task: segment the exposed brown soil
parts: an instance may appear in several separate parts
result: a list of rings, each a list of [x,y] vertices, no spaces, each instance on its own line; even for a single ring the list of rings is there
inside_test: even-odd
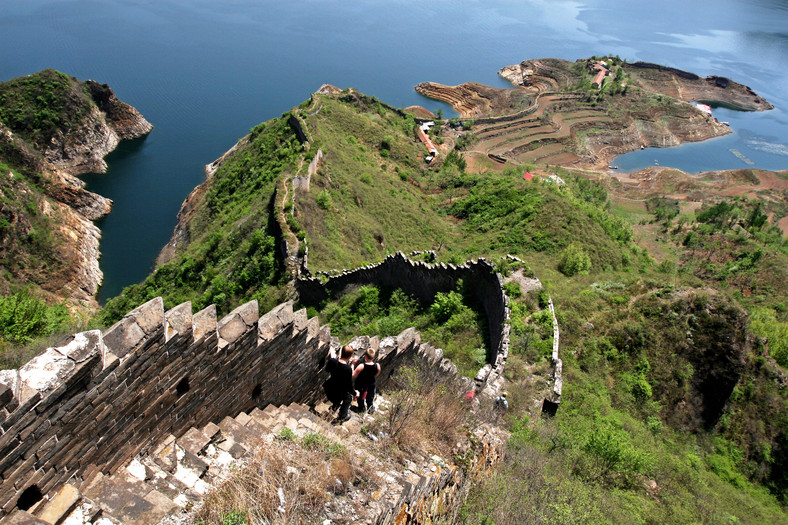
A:
[[[788,216],[787,216],[777,221],[777,223],[778,227],[782,230],[783,234],[783,237],[788,237]]]
[[[638,68],[628,81],[637,87],[600,96],[597,90],[581,85],[589,65],[586,61],[571,62],[553,59],[539,59],[505,67],[498,73],[515,85],[515,89],[501,89],[473,83],[450,86],[429,82],[419,84],[416,89],[420,94],[449,103],[464,118],[474,118],[473,132],[477,139],[468,151],[478,154],[494,155],[515,164],[541,163],[596,170],[605,169],[617,155],[645,147],[662,147],[703,140],[729,133],[728,127],[684,101],[694,97],[748,109],[767,109],[772,106],[752,93],[747,87],[731,81],[724,82],[725,88],[717,86],[716,77],[711,80],[665,69]],[[677,95],[677,99],[659,98],[663,95]]]
[[[746,169],[715,171],[693,174],[666,167],[652,167],[629,174],[613,172],[608,173],[613,183],[612,188],[613,194],[621,198],[643,201],[656,196],[662,196],[678,200],[681,213],[691,213],[697,211],[704,202],[714,202],[728,197],[742,196],[763,201],[769,207],[785,210],[788,205],[786,194],[788,187],[788,178],[785,171],[779,172]],[[788,236],[788,216],[775,219],[773,212],[768,219],[783,231],[783,236]]]
[[[417,105],[413,105],[403,109],[404,112],[411,114],[416,118],[423,119],[437,119],[436,115],[427,109],[422,106]]]

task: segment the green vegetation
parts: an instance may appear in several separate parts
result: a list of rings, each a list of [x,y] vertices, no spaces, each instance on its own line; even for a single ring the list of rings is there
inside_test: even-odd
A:
[[[784,520],[784,510],[764,488],[769,486],[776,495],[785,495],[785,434],[788,429],[784,389],[769,379],[777,370],[760,359],[758,349],[745,338],[745,313],[727,298],[663,286],[655,275],[626,276],[620,281],[599,281],[592,277],[567,278],[555,273],[549,283],[562,331],[561,350],[564,363],[564,394],[558,414],[552,419],[529,420],[526,392],[517,380],[509,386],[512,409],[507,415],[513,434],[503,469],[475,486],[461,512],[462,523],[592,523],[759,523]],[[535,311],[534,298],[523,296],[515,301],[512,311],[512,359],[518,356],[520,320]]]
[[[488,339],[487,322],[479,306],[475,305],[464,290],[461,282],[457,290],[438,294],[431,305],[423,304],[398,289],[380,288],[369,284],[324,304],[307,305],[310,316],[319,315],[322,323],[330,323],[333,335],[344,341],[359,335],[381,336],[396,335],[410,327],[414,327],[421,332],[424,339],[443,349],[445,357],[452,360],[462,374],[472,378],[487,361],[486,343]]]
[[[109,323],[145,300],[162,294],[168,307],[190,299],[196,310],[215,302],[221,313],[249,298],[257,298],[263,311],[284,297],[285,271],[277,248],[280,222],[290,228],[283,234],[307,241],[312,271],[352,267],[380,259],[397,250],[435,249],[438,262],[458,263],[481,255],[493,259],[504,276],[516,270],[499,257],[515,253],[537,270],[547,290],[523,294],[516,282],[505,284],[511,299],[511,346],[507,369],[512,407],[504,417],[513,434],[503,468],[471,490],[458,519],[464,523],[753,523],[785,521],[784,503],[788,486],[788,415],[785,383],[786,347],[786,243],[768,219],[781,216],[773,204],[739,198],[713,203],[692,215],[678,201],[662,197],[610,209],[608,187],[577,172],[539,167],[564,178],[566,185],[522,181],[522,168],[508,168],[499,173],[471,174],[459,148],[425,165],[423,146],[413,137],[413,119],[353,90],[334,96],[317,95],[295,110],[308,130],[310,150],[304,151],[286,117],[259,125],[211,179],[189,225],[190,244],[148,278],[109,303],[101,316]],[[473,375],[486,358],[486,321],[461,287],[423,305],[399,290],[365,286],[319,305],[304,305],[344,341],[356,335],[395,335],[411,325],[455,362],[463,375]],[[564,364],[564,396],[556,418],[539,420],[529,411],[550,374],[553,318],[545,309],[549,295],[555,302],[561,334],[561,354]],[[307,192],[298,190],[293,201],[287,181],[320,145],[326,155]],[[655,231],[666,254],[655,258],[634,244],[633,222]],[[300,440],[282,435],[276,447],[297,447],[324,459],[329,452],[320,436]],[[404,413],[420,405],[406,395],[415,373],[403,371],[401,393],[392,397]],[[229,501],[216,515],[228,517],[240,509]],[[323,501],[320,491],[300,496],[299,501]],[[752,334],[768,338],[768,350]],[[276,222],[274,209],[283,210],[282,221]]]
[[[57,303],[50,306],[33,292],[29,286],[15,293],[5,296],[0,296],[0,369],[17,368],[33,357],[45,347],[49,337],[69,329],[76,329],[74,320],[65,304]]]
[[[43,300],[33,295],[28,287],[16,293],[0,298],[0,346],[4,340],[14,344],[21,344],[29,342],[35,337],[45,335],[50,335],[66,324],[69,319],[68,309],[62,303],[49,307]]]
[[[591,261],[589,256],[579,247],[576,244],[572,243],[561,253],[558,266],[560,272],[569,277],[578,274],[588,274],[591,268]]]
[[[58,250],[61,240],[56,237],[55,228],[59,215],[57,207],[50,204],[41,185],[46,183],[37,173],[26,167],[3,162],[5,148],[0,148],[0,195],[0,254],[3,258],[4,271],[0,278],[8,286],[22,286],[28,284],[44,284],[51,273],[63,268],[63,262],[58,256]],[[45,215],[41,210],[45,207],[50,208],[51,212]],[[0,138],[0,147],[4,143]]]
[[[63,73],[51,69],[47,69],[40,72],[0,83],[0,120],[13,131],[32,144],[43,146],[47,145],[54,135],[81,123],[92,105],[95,105],[79,81]]]
[[[120,296],[109,301],[99,316],[106,325],[114,322],[131,309],[157,296],[163,296],[167,309],[188,300],[198,310],[214,303],[221,315],[245,300],[258,299],[263,309],[273,307],[283,297],[278,287],[283,277],[282,260],[277,256],[273,219],[271,212],[274,189],[279,176],[294,167],[301,153],[301,147],[285,117],[257,126],[252,130],[244,147],[222,164],[213,178],[189,225],[190,244],[172,260],[160,266],[142,283],[126,288]]]

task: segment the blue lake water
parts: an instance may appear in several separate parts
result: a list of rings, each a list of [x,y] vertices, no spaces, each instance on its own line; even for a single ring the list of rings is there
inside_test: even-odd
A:
[[[108,83],[121,99],[137,107],[156,128],[146,139],[123,145],[107,159],[111,168],[106,174],[86,176],[89,188],[114,200],[113,211],[98,223],[103,232],[101,266],[106,277],[98,298],[102,301],[148,275],[157,253],[170,236],[181,201],[204,178],[203,166],[222,154],[253,126],[302,102],[323,83],[355,88],[398,106],[420,104],[432,110],[445,106],[414,93],[413,85],[428,80],[449,84],[474,81],[502,87],[509,85],[496,76],[498,68],[530,58],[557,57],[571,60],[596,54],[617,54],[626,59],[657,62],[704,75],[723,75],[750,86],[777,107],[767,113],[743,113],[715,108],[715,117],[730,122],[735,134],[704,143],[635,152],[615,160],[621,169],[632,170],[659,163],[694,171],[748,166],[728,150],[736,149],[761,168],[788,169],[788,2],[759,0],[671,1],[663,2],[526,0],[512,1],[402,0],[351,2],[302,0],[298,2],[177,0],[0,0],[0,80],[52,67],[78,77]]]

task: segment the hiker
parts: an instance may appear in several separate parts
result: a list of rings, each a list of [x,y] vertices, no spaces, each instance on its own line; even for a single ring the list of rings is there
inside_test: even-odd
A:
[[[501,411],[505,411],[509,406],[507,398],[509,392],[505,391],[499,396],[494,399],[494,404],[495,408]]]
[[[360,412],[366,411],[371,414],[375,412],[374,400],[376,389],[376,377],[380,374],[381,370],[380,364],[374,362],[374,356],[375,352],[372,348],[368,348],[364,355],[364,362],[357,365],[353,372],[353,376],[355,379],[355,387],[358,392],[358,408]]]
[[[342,347],[340,355],[337,357],[333,350],[329,350],[329,358],[326,364],[326,370],[330,373],[330,377],[324,382],[323,387],[326,394],[329,400],[332,404],[332,411],[339,409],[339,413],[337,417],[337,422],[341,423],[350,419],[349,409],[355,392],[353,388],[353,365],[356,361],[353,357],[354,350],[349,344]]]

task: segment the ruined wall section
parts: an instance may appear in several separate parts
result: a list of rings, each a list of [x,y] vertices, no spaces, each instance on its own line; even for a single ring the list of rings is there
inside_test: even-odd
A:
[[[29,487],[45,495],[69,480],[82,481],[99,472],[109,474],[138,454],[146,452],[168,434],[180,435],[188,429],[272,403],[302,402],[318,396],[323,374],[322,367],[330,340],[329,327],[320,327],[316,318],[308,320],[304,310],[293,312],[292,303],[284,303],[260,318],[256,301],[243,305],[218,322],[214,306],[192,315],[190,302],[164,313],[162,298],[157,298],[134,310],[104,333],[98,330],[76,334],[59,347],[51,348],[19,369],[0,371],[0,505],[3,516],[14,508],[21,494]]]
[[[509,299],[503,288],[503,281],[491,263],[482,258],[461,265],[433,264],[410,260],[403,253],[398,252],[379,263],[344,271],[324,282],[317,278],[301,278],[296,281],[296,289],[303,302],[319,302],[340,294],[352,286],[374,284],[398,288],[424,302],[432,302],[437,293],[445,293],[456,289],[459,280],[463,280],[473,296],[483,308],[487,318],[490,337],[490,350],[487,363],[476,376],[477,390],[482,391],[489,385],[494,389],[499,386],[505,361],[508,356],[509,345],[510,317]]]
[[[67,482],[79,484],[100,473],[111,474],[139,454],[147,454],[168,435],[181,436],[188,430],[269,405],[314,404],[323,399],[322,384],[329,374],[323,369],[330,345],[340,343],[330,335],[330,326],[320,326],[317,318],[307,319],[306,309],[294,312],[292,302],[281,304],[260,318],[256,300],[241,306],[217,322],[214,305],[192,315],[191,303],[185,303],[165,312],[160,297],[137,308],[103,333],[97,330],[77,334],[16,370],[0,370],[0,518],[15,509],[21,495],[29,488],[46,497]],[[396,336],[384,338],[358,338],[353,343],[360,353],[372,344],[378,351],[385,373],[378,381],[384,389],[396,368],[418,361],[429,363],[439,376],[458,378],[456,367],[429,343],[422,343],[420,334],[411,328]],[[463,387],[474,387],[465,377]]]

